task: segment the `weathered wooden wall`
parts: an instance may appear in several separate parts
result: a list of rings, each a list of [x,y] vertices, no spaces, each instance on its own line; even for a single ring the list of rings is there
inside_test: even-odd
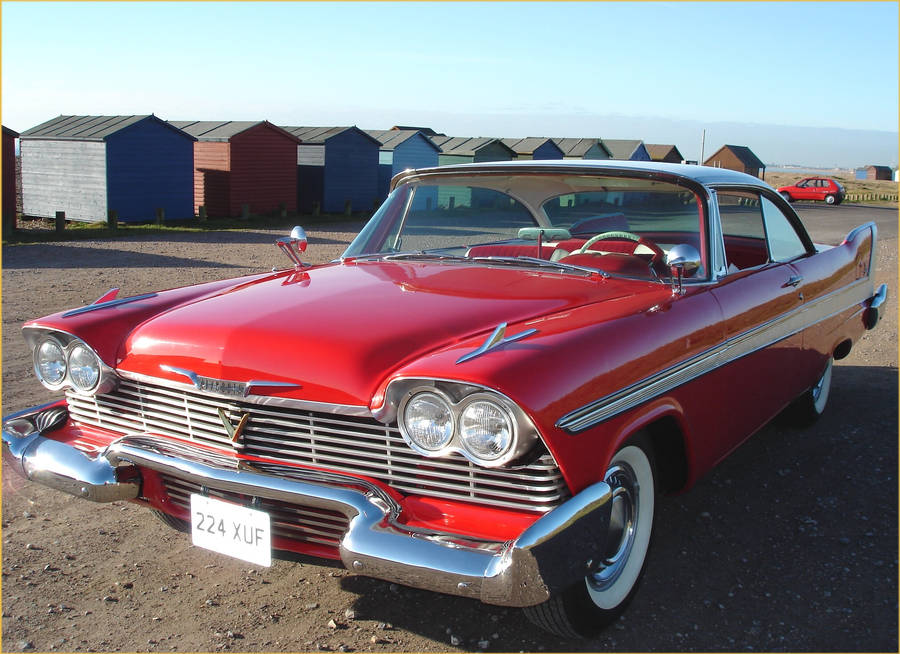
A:
[[[59,211],[66,211],[66,219],[91,222],[101,222],[107,219],[106,145],[102,142],[31,139],[21,139],[23,214],[30,216],[52,218]]]

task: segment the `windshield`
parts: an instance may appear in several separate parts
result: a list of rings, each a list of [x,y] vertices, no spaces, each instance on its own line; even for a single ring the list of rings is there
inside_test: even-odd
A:
[[[701,209],[703,205],[694,192],[680,185],[639,177],[561,174],[522,175],[454,174],[424,176],[398,186],[346,251],[344,257],[436,258],[445,261],[462,260],[483,265],[516,262],[529,267],[545,265],[556,270],[594,270],[606,274],[655,280],[669,277],[664,255],[675,245],[688,244],[699,250],[705,263],[705,238]],[[705,277],[705,265],[692,276]]]

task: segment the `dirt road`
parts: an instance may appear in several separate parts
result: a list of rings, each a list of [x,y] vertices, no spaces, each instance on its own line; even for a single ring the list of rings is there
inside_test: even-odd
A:
[[[550,637],[528,623],[518,611],[410,589],[360,577],[316,560],[278,561],[270,568],[260,568],[192,547],[189,536],[168,529],[142,508],[126,503],[95,505],[27,483],[3,470],[3,650],[248,651],[655,651],[736,650],[896,651],[897,645],[897,211],[880,208],[797,205],[815,240],[836,243],[851,227],[871,219],[879,224],[877,281],[890,283],[889,314],[835,369],[830,406],[824,418],[812,429],[795,430],[773,425],[764,429],[685,495],[662,501],[645,581],[625,617],[594,641],[572,642]],[[282,233],[250,231],[3,247],[3,414],[47,401],[49,395],[35,380],[20,328],[24,320],[90,302],[115,285],[126,295],[285,266],[285,261],[271,242]],[[358,225],[310,226],[309,260],[323,262],[339,254]]]

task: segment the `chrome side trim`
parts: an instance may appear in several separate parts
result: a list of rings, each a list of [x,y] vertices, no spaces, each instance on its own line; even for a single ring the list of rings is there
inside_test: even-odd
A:
[[[334,404],[264,395],[256,395],[251,393],[241,398],[245,401],[263,406],[280,407],[359,417],[372,417],[372,413],[367,406]],[[194,383],[182,383],[149,375],[119,369],[115,371],[120,377],[138,382],[149,383],[177,390],[198,390]],[[210,397],[233,400],[235,396],[207,390],[203,392]],[[251,386],[262,385],[259,381],[250,382]],[[278,386],[285,386],[286,384],[279,382]]]
[[[799,307],[781,316],[748,331],[733,337],[718,345],[614,393],[607,395],[562,416],[555,426],[570,433],[580,432],[674,389],[679,386],[747,355],[770,346],[819,322],[839,314],[856,304],[860,305],[871,297],[873,284],[870,278],[865,278]]]
[[[506,344],[518,341],[539,332],[536,328],[529,329],[512,336],[506,337],[505,334],[508,323],[504,322],[499,325],[480,347],[473,351],[460,357],[456,362],[457,365],[478,357],[490,351]]]
[[[157,293],[150,293],[131,297],[118,299],[97,303],[68,311],[62,314],[62,318],[66,318],[77,315],[89,312],[121,305],[150,298],[156,297]]]

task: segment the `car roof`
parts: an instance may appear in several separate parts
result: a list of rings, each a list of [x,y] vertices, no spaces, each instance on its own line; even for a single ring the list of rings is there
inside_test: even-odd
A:
[[[767,183],[750,175],[728,169],[686,164],[676,164],[656,162],[609,160],[518,160],[447,165],[403,171],[394,181],[395,184],[406,178],[427,174],[468,174],[482,172],[515,174],[540,173],[602,174],[606,172],[613,173],[660,173],[690,180],[703,185],[747,185],[765,188],[771,188]]]

